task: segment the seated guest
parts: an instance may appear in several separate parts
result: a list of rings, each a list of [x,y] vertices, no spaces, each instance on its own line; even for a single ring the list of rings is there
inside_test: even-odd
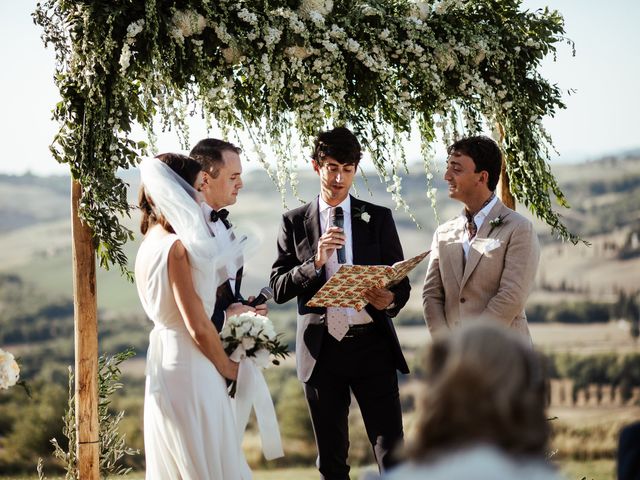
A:
[[[418,416],[413,438],[404,451],[407,462],[382,477],[389,480],[427,479],[432,480],[556,480],[561,478],[545,460],[550,431],[550,427],[545,411],[547,395],[547,384],[540,359],[521,335],[498,324],[479,322],[465,326],[449,335],[436,337],[427,355],[425,396],[418,408]]]

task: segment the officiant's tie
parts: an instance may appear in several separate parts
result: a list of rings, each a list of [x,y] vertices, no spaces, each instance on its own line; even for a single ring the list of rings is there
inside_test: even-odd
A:
[[[327,307],[327,326],[329,334],[333,336],[336,340],[341,341],[349,329],[349,320],[346,308],[336,307]],[[325,270],[328,279],[337,272],[340,266],[337,260],[337,254],[335,250],[325,264]]]

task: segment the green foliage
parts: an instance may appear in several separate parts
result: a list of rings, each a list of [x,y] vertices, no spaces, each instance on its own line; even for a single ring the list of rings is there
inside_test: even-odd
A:
[[[124,411],[114,414],[109,408],[114,394],[124,386],[120,382],[120,364],[134,355],[134,351],[128,350],[109,357],[103,356],[99,357],[98,374],[98,410],[100,451],[99,460],[100,477],[106,478],[110,475],[124,475],[130,472],[131,468],[121,465],[121,458],[139,453],[126,445],[125,436],[117,430],[124,415]],[[69,384],[68,407],[64,416],[63,436],[67,439],[61,445],[56,438],[50,440],[54,447],[54,455],[64,466],[66,470],[65,480],[78,480],[77,458],[75,446],[77,441],[76,430],[74,378],[73,370],[69,367]],[[39,464],[38,473],[41,480],[45,479],[41,466]]]
[[[129,2],[48,0],[37,7],[33,20],[43,28],[43,41],[54,46],[57,60],[55,79],[62,99],[53,112],[61,127],[50,149],[57,161],[68,164],[73,177],[83,186],[80,214],[94,232],[101,266],[116,264],[127,273],[123,244],[133,235],[117,218],[129,212],[125,184],[114,176],[117,169],[132,167],[146,150],[146,143],[130,139],[134,122],[151,131],[154,115],[159,114],[166,128],[175,128],[183,142],[186,137],[185,116],[199,112],[210,123],[217,122],[227,134],[241,129],[248,131],[263,165],[282,192],[291,184],[295,193],[295,161],[317,131],[331,125],[349,124],[367,147],[380,176],[399,207],[406,208],[399,173],[407,168],[402,143],[409,135],[413,124],[418,126],[427,173],[427,196],[434,201],[430,172],[430,146],[440,128],[447,142],[460,135],[479,131],[484,120],[501,127],[512,190],[516,198],[545,220],[561,238],[577,242],[552,208],[551,195],[562,207],[568,205],[547,164],[552,143],[540,120],[564,107],[559,89],[536,72],[543,58],[565,40],[562,15],[553,10],[521,11],[521,0],[457,2],[379,0],[346,2],[314,1],[184,1],[177,4],[168,0]],[[263,146],[269,145],[276,157],[276,173],[269,168]]]
[[[0,398],[0,471],[9,472],[33,470],[33,460],[39,456],[49,456],[51,452],[50,439],[61,432],[63,426],[62,417],[66,401],[66,393],[64,387],[42,381],[30,382],[32,395],[30,399],[23,390],[15,388],[2,394]]]
[[[528,305],[526,309],[527,317],[528,321],[533,323],[548,322],[571,323],[587,323],[608,322],[612,317],[612,305],[608,303],[589,301],[575,301],[573,302],[560,302],[556,304],[536,304]]]
[[[303,388],[301,383],[296,377],[290,377],[284,385],[276,408],[281,434],[286,439],[292,439],[303,440],[307,442],[315,442],[307,405],[304,396]]]
[[[591,355],[578,355],[566,353],[566,354],[549,355],[549,372],[552,377],[573,379],[575,389],[583,388],[591,384],[604,384],[622,387],[623,398],[629,398],[632,387],[640,386],[640,354],[632,354],[620,355],[615,353]]]

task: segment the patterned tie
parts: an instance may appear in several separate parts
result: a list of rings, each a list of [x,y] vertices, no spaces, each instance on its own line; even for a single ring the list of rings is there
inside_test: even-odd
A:
[[[473,239],[477,233],[477,226],[474,220],[474,215],[470,212],[465,210],[465,212],[467,220],[466,226],[469,237],[469,240]]]
[[[490,197],[487,199],[476,213],[472,213],[465,208],[464,212],[466,216],[467,221],[466,226],[470,241],[476,236],[477,232],[477,226],[474,219],[475,215],[491,202],[495,198],[495,193],[492,193]]]
[[[327,325],[329,333],[337,340],[341,341],[349,329],[349,321],[346,308],[336,307],[327,307]],[[337,272],[340,266],[337,260],[337,254],[335,250],[325,264],[326,277],[328,279]]]

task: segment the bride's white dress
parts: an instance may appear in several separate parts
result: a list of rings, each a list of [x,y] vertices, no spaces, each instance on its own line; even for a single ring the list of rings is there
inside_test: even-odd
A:
[[[178,309],[169,283],[167,263],[169,250],[178,237],[174,234],[162,237],[149,237],[142,242],[136,260],[136,281],[140,298],[146,313],[155,325],[150,335],[150,343],[147,358],[147,371],[144,408],[144,433],[146,464],[146,479],[153,480],[246,480],[252,477],[240,446],[230,399],[227,393],[225,380],[193,342]],[[212,311],[215,300],[215,289],[211,289],[210,298],[202,298],[206,311]]]

